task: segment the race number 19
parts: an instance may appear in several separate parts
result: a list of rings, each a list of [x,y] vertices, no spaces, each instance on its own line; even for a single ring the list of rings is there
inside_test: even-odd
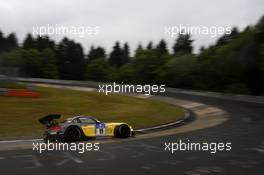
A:
[[[96,126],[96,135],[99,136],[101,135],[105,135],[105,125],[104,124],[100,124]]]

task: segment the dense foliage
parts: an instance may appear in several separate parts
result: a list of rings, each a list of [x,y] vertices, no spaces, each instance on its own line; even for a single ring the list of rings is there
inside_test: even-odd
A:
[[[117,41],[108,57],[103,47],[92,47],[87,55],[84,53],[81,45],[72,40],[65,38],[57,44],[48,37],[34,37],[29,34],[24,41],[21,47],[18,46],[16,37],[13,33],[5,37],[0,31],[0,67],[15,67],[20,69],[19,76],[30,77],[83,80],[104,81],[112,81],[128,83],[153,84],[164,84],[171,87],[208,90],[214,91],[240,93],[260,95],[264,95],[264,17],[254,26],[249,26],[242,31],[234,28],[230,34],[221,36],[215,44],[207,48],[202,47],[200,54],[193,54],[191,35],[179,35],[172,48],[173,53],[169,53],[166,41],[162,39],[160,42],[155,45],[151,42],[145,47],[139,45],[133,57],[131,56],[128,43],[121,44]]]

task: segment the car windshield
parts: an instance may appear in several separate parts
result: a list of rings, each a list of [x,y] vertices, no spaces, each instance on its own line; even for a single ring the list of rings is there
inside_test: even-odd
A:
[[[80,119],[79,117],[79,119],[81,123],[90,124],[95,124],[96,122],[96,120],[92,118],[81,117]]]

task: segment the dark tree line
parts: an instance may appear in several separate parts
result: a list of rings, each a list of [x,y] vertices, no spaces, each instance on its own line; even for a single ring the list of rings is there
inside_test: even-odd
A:
[[[0,30],[0,53],[3,52],[5,52],[13,50],[17,48],[18,48],[17,39],[14,33],[9,34],[7,37],[4,37],[2,32]]]
[[[105,81],[112,81],[128,83],[153,84],[164,84],[171,87],[208,90],[215,91],[264,95],[264,16],[256,25],[246,27],[243,31],[233,28],[231,34],[226,34],[220,37],[215,44],[206,48],[202,46],[199,54],[193,54],[192,40],[190,35],[179,35],[172,47],[173,53],[170,53],[166,41],[163,39],[156,44],[150,41],[146,46],[139,44],[133,55],[131,55],[128,43],[122,43],[116,42],[108,56],[104,48],[92,46],[87,54],[85,54],[81,45],[73,40],[66,38],[62,39],[59,43],[56,43],[47,36],[41,37],[33,37],[29,33],[19,48],[15,34],[10,34],[5,37],[0,31],[0,67],[16,67],[20,69],[20,76],[31,77],[82,80]]]

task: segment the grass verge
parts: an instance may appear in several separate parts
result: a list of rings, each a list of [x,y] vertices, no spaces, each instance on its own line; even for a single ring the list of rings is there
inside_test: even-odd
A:
[[[16,83],[11,81],[4,81],[0,82],[0,88],[15,89],[23,89],[27,87],[25,85]]]
[[[34,136],[40,136],[43,132],[44,128],[37,120],[42,117],[51,113],[58,113],[63,115],[63,119],[77,115],[87,115],[92,116],[104,122],[126,122],[130,124],[135,128],[144,127],[148,127],[177,120],[184,116],[184,110],[181,108],[174,105],[162,102],[119,95],[106,95],[95,92],[87,92],[74,90],[40,87],[36,87],[35,90],[41,93],[41,98],[35,99],[11,97],[0,97],[0,137]]]

